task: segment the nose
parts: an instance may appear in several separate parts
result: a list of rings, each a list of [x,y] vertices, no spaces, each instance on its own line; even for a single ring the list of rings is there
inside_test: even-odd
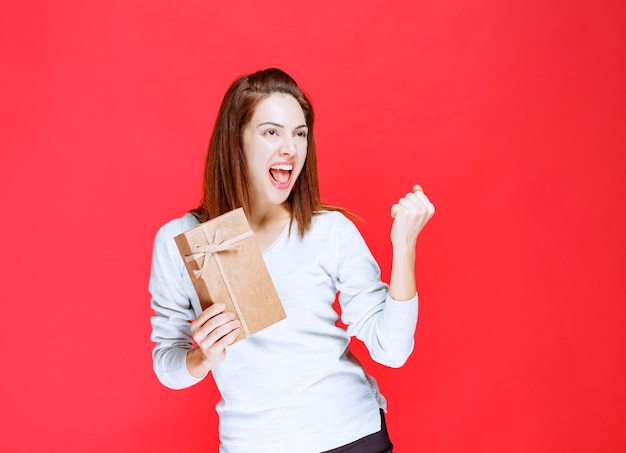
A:
[[[294,138],[294,137],[289,136],[285,136],[281,144],[280,150],[280,154],[284,156],[291,157],[295,156],[296,150],[296,144]]]

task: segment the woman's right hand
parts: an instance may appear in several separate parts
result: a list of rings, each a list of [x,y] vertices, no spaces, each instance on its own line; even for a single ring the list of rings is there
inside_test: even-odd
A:
[[[193,339],[197,345],[187,353],[186,364],[189,371],[194,377],[201,377],[207,374],[215,365],[224,360],[226,353],[226,347],[232,344],[238,336],[240,331],[240,322],[235,319],[234,313],[224,311],[226,305],[219,303],[215,303],[204,310],[191,324],[191,330]]]

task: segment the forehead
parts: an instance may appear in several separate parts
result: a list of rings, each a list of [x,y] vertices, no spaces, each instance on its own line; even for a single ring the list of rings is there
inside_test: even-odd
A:
[[[283,93],[273,93],[258,103],[253,114],[252,121],[257,124],[264,121],[270,121],[285,125],[294,125],[291,123],[298,123],[297,125],[305,124],[305,118],[303,110],[297,100],[291,95]]]

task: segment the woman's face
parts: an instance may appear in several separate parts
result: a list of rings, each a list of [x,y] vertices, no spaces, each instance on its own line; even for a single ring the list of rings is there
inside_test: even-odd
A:
[[[282,204],[288,197],[303,167],[307,153],[307,138],[308,130],[303,111],[296,99],[290,95],[281,93],[273,93],[258,104],[250,121],[243,130],[243,149],[246,160],[253,204],[260,203]]]

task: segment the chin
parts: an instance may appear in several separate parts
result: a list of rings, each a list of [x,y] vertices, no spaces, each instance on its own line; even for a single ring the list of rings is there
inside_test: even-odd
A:
[[[276,196],[276,195],[268,197],[268,201],[273,204],[277,205],[281,205],[285,203],[288,200],[290,192],[282,196]]]

